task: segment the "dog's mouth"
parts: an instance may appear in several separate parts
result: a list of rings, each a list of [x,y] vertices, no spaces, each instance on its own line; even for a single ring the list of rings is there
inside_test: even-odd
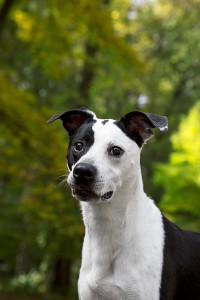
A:
[[[110,199],[113,195],[113,191],[110,191],[102,195],[99,195],[94,192],[91,190],[80,187],[75,187],[77,188],[73,188],[72,191],[74,197],[81,201],[101,201],[106,201]]]

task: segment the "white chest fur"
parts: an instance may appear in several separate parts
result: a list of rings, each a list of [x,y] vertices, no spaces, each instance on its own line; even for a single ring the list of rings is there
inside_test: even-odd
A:
[[[82,255],[82,263],[78,286],[80,300],[119,300],[123,299],[146,300],[158,300],[161,281],[163,254],[164,234],[161,213],[150,199],[141,191],[137,191],[128,201],[123,193],[117,196],[120,199],[114,199],[109,203],[101,203],[97,204],[87,203],[82,203],[83,217],[86,229]],[[127,206],[123,203],[127,200]]]

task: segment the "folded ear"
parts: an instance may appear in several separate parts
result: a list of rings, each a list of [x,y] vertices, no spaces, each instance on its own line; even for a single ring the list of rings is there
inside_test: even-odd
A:
[[[79,108],[81,109],[76,109],[68,111],[55,115],[47,121],[49,123],[54,121],[58,119],[60,119],[63,121],[63,125],[66,130],[67,130],[70,135],[84,123],[87,121],[85,120],[96,118],[96,115],[91,111],[85,108]]]
[[[153,128],[157,128],[161,131],[164,131],[168,129],[168,124],[167,117],[163,116],[156,115],[148,113],[145,113],[137,111],[134,111],[127,114],[123,117],[121,118],[120,123],[123,124],[123,127],[131,138],[135,140],[140,147],[149,139],[154,135],[151,129]]]

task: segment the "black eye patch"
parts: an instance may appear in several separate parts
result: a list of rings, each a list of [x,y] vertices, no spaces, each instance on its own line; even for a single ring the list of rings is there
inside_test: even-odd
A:
[[[74,150],[77,152],[79,152],[83,151],[85,146],[83,142],[81,141],[77,141],[74,146]]]
[[[74,133],[70,138],[70,141],[67,154],[67,160],[69,169],[71,170],[73,165],[84,155],[85,155],[94,143],[94,132],[92,128],[94,124],[96,121],[94,120],[85,123],[76,131]]]

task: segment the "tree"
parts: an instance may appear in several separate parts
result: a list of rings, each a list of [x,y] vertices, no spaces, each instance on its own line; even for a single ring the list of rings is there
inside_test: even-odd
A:
[[[198,12],[200,8],[200,2],[197,0],[185,1],[161,0],[159,1],[148,1],[144,6],[132,6],[132,19],[128,28],[133,47],[147,63],[144,73],[140,74],[139,78],[140,86],[138,92],[147,96],[147,103],[141,107],[147,111],[165,115],[169,118],[169,131],[165,134],[157,134],[144,149],[142,155],[143,175],[145,183],[144,185],[146,190],[156,201],[160,201],[163,191],[162,187],[155,187],[152,180],[154,171],[154,162],[166,161],[171,150],[171,146],[169,142],[170,135],[176,131],[183,115],[187,114],[188,110],[193,106],[200,97],[199,78],[198,74],[199,64],[198,54],[200,34],[198,26],[199,22]],[[148,159],[153,157],[154,159]]]
[[[173,150],[170,155],[168,163],[159,165],[156,175],[156,181],[164,185],[165,192],[160,205],[163,210],[183,226],[198,230],[200,229],[200,218],[199,220],[200,206],[199,196],[200,190],[200,161],[199,157],[200,149],[200,125],[199,121],[200,107],[200,102],[198,102],[190,111],[188,115],[183,118],[180,124],[178,131],[172,137],[172,142]]]
[[[53,114],[52,110],[42,106],[38,109],[36,100],[31,93],[21,91],[13,86],[12,79],[0,73],[0,87],[1,93],[0,100],[1,130],[4,134],[1,138],[1,154],[0,158],[1,170],[1,196],[0,241],[3,246],[0,252],[1,271],[4,275],[9,274],[16,277],[34,270],[40,273],[40,266],[46,264],[40,279],[46,278],[46,291],[48,287],[47,275],[52,273],[52,281],[57,280],[57,289],[62,288],[62,284],[58,284],[57,274],[60,270],[57,261],[59,260],[66,264],[65,277],[65,291],[70,283],[72,263],[79,255],[79,250],[83,229],[77,208],[76,202],[72,199],[70,191],[65,191],[57,186],[61,174],[65,174],[62,180],[66,179],[66,168],[63,164],[65,155],[67,138],[65,138],[62,132],[55,132],[47,125],[46,120]],[[27,278],[24,285],[30,285]]]

